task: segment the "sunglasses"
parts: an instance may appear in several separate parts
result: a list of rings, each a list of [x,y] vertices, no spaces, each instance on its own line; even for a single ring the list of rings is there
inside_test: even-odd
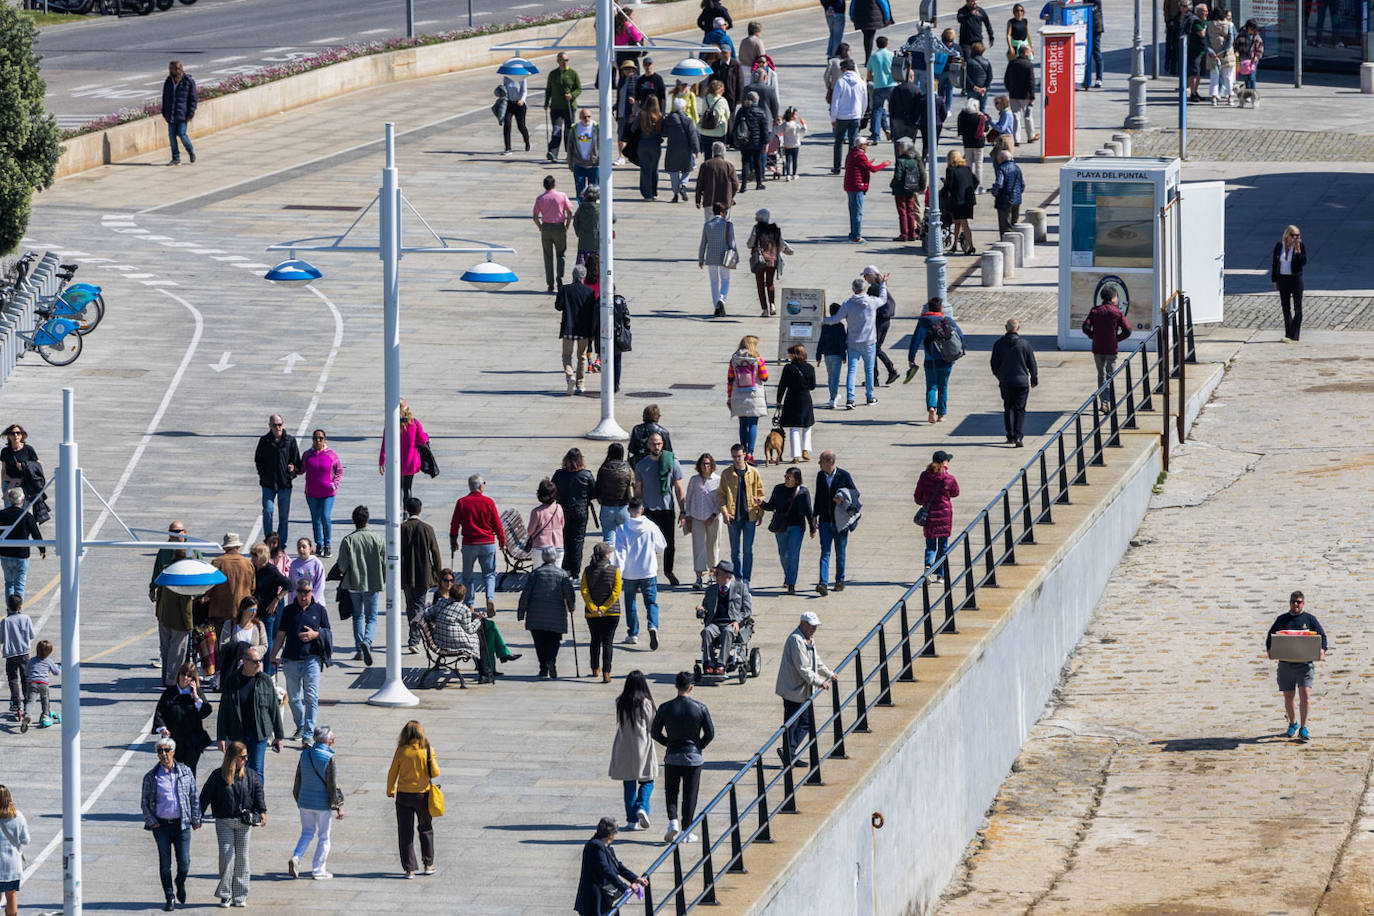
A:
[[[160,755],[165,754],[172,754],[173,752],[171,748],[162,747],[157,749],[157,753]]]

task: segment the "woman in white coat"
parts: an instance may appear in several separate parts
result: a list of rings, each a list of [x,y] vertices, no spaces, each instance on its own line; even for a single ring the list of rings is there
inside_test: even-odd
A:
[[[649,815],[650,801],[658,765],[656,747],[650,735],[650,728],[656,709],[646,678],[640,670],[629,672],[622,692],[616,700],[617,730],[613,745],[608,776],[623,783],[626,818],[625,832],[646,829],[651,826]]]

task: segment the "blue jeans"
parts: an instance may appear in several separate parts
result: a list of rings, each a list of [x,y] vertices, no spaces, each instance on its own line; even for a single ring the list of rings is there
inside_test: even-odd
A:
[[[783,532],[775,532],[775,537],[784,578],[784,584],[795,586],[797,579],[800,553],[804,535],[804,529],[800,526],[790,526]]]
[[[306,499],[311,516],[313,540],[316,545],[331,545],[332,530],[331,515],[335,497],[311,497],[307,496]]]
[[[949,537],[932,538],[928,537],[925,540],[924,564],[928,568],[933,567],[937,559],[943,556],[946,553]]]
[[[846,17],[844,12],[834,12],[827,10],[825,14],[829,33],[826,55],[827,59],[835,57],[838,46],[843,40],[843,36],[845,31]]]
[[[876,342],[866,344],[859,348],[849,347],[847,353],[846,398],[848,402],[853,402],[856,396],[854,391],[857,366],[862,359],[864,365],[864,376],[866,397],[871,400],[874,396],[874,384],[876,353]]]
[[[1085,62],[1085,74],[1083,87],[1088,89],[1093,81],[1093,74],[1095,69],[1096,81],[1101,82],[1103,67],[1103,57],[1101,51],[1101,45],[1102,33],[1092,36],[1091,48],[1089,60]]]
[[[939,418],[947,414],[947,393],[948,385],[953,366],[951,364],[935,365],[927,361],[924,368],[926,383],[926,399],[928,409],[935,409]]]
[[[647,815],[650,809],[650,803],[654,784],[653,780],[646,782],[637,782],[633,780],[627,780],[622,782],[627,823],[633,823],[636,818],[636,812],[643,810]]]
[[[881,140],[881,129],[887,128],[888,120],[887,102],[895,86],[874,89],[871,110],[871,135]]]
[[[0,557],[0,567],[3,571],[5,586],[4,592],[6,597],[12,594],[16,594],[23,598],[25,591],[29,558]]]
[[[262,487],[262,503],[263,533],[265,537],[274,531],[274,518],[273,505],[275,500],[277,510],[280,514],[280,524],[275,528],[280,544],[285,547],[289,543],[287,539],[288,522],[292,492],[291,488],[275,489],[267,487]]]
[[[362,645],[372,646],[378,612],[378,600],[381,592],[365,592],[349,590],[353,603],[352,625],[356,651],[360,651]]]
[[[754,452],[757,438],[758,417],[739,417],[738,422],[740,443],[744,448],[746,454],[752,456]]]
[[[824,356],[830,400],[833,403],[838,395],[838,391],[841,378],[841,373],[845,363],[845,356],[841,354],[828,354]]]
[[[187,133],[187,121],[168,121],[168,132],[172,158],[173,161],[180,161],[180,152],[178,146],[178,139],[184,145],[188,154],[194,159],[194,150]]]
[[[848,535],[848,530],[837,534],[833,523],[819,522],[820,552],[819,578],[821,582],[829,582],[830,556],[832,541],[834,546],[836,565],[835,583],[845,582],[846,554]]]
[[[321,667],[321,659],[318,655],[299,660],[284,660],[285,675],[288,705],[294,723],[304,736],[313,736],[318,708],[318,689]]]
[[[248,766],[256,772],[260,778],[265,779],[265,755],[271,739],[263,740],[244,740],[248,755]]]
[[[748,513],[741,507],[737,507],[742,512],[730,522],[728,527],[732,564],[738,576],[746,582],[751,581],[753,554],[753,546],[756,529],[756,523],[748,518]]]
[[[864,191],[847,191],[849,222],[849,233],[848,237],[850,241],[857,241],[862,238],[862,226],[864,195]]]
[[[572,166],[577,199],[580,200],[583,192],[587,185],[599,186],[599,173],[597,167],[591,166]]]
[[[268,642],[268,647],[264,654],[263,670],[270,676],[275,673],[269,660],[272,656],[272,647],[277,636],[277,627],[280,611],[274,611],[270,614],[264,615],[260,618],[264,626]]]
[[[851,150],[855,144],[859,132],[860,124],[859,119],[838,119],[834,131],[833,163],[832,170],[837,171],[841,170],[843,159],[841,152],[841,146],[846,144]]]
[[[189,873],[191,839],[192,829],[183,825],[180,819],[160,819],[152,831],[158,849],[159,867],[159,874],[166,899],[172,900],[174,896],[173,874],[171,869],[173,852],[175,852],[177,866],[175,876],[176,886],[183,886]]]
[[[657,578],[640,578],[638,579],[626,579],[623,583],[623,595],[625,602],[626,632],[628,637],[638,635],[639,627],[635,597],[637,592],[643,594],[645,604],[647,628],[655,631],[658,627]]]
[[[496,563],[497,545],[493,543],[484,545],[462,545],[461,556],[463,566],[462,579],[466,589],[468,603],[476,607],[476,593],[475,588],[477,576],[473,574],[474,562],[478,565],[484,584],[486,599],[493,601],[496,591]]]
[[[940,96],[944,102],[945,108],[947,113],[951,110],[954,87],[952,80],[947,77],[941,76],[938,80],[938,89]]]
[[[1256,89],[1257,70],[1249,74],[1237,76],[1240,82],[1244,87],[1252,90]]]
[[[599,511],[602,539],[614,547],[615,543],[615,531],[630,518],[627,506],[602,506]]]

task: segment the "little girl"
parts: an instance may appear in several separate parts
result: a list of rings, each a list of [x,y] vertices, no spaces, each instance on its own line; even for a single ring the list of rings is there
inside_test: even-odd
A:
[[[782,123],[778,129],[781,138],[784,158],[784,181],[795,180],[797,173],[798,156],[801,141],[806,133],[806,123],[793,106],[785,110]]]
[[[42,640],[37,643],[35,657],[28,662],[28,702],[32,702],[36,699],[41,703],[41,717],[38,724],[38,728],[46,728],[61,722],[60,714],[52,713],[50,709],[49,692],[52,679],[60,673],[60,665],[50,659],[54,649],[50,641]],[[31,720],[26,709],[20,732],[27,732]]]

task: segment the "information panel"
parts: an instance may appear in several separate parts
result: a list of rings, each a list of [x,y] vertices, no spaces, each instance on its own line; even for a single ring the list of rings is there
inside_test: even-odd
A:
[[[788,350],[792,345],[800,343],[806,346],[809,358],[814,361],[819,342],[822,319],[828,312],[824,289],[814,288],[799,288],[783,287],[780,291],[778,362],[783,365],[788,359]]]

